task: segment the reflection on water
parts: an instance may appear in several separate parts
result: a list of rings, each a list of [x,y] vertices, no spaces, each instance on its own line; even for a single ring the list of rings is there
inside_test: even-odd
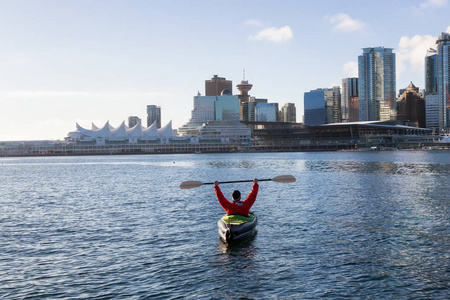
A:
[[[0,268],[0,299],[49,299],[62,298],[121,299],[126,298],[149,299],[284,299],[448,299],[450,260],[450,198],[448,190],[450,183],[450,153],[398,152],[388,153],[268,153],[122,156],[0,159],[0,203],[1,247]],[[252,208],[259,216],[258,235],[251,240],[236,245],[226,245],[220,241],[217,231],[217,220],[224,214],[210,185],[183,191],[178,186],[183,180],[197,180],[205,182],[274,177],[290,173],[298,179],[296,183],[261,182],[257,200]],[[222,185],[223,194],[229,195],[236,188],[248,194],[252,183]]]
[[[392,175],[426,176],[436,175],[443,176],[450,176],[450,164],[445,165],[441,164],[402,163],[386,162],[371,162],[349,161],[309,161],[305,163],[305,171],[330,172],[341,172],[366,173]]]

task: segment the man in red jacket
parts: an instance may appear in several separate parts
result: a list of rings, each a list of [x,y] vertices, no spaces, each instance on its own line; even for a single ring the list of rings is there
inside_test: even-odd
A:
[[[219,187],[219,182],[214,180],[214,189],[219,202],[228,215],[235,214],[243,215],[247,216],[249,215],[249,211],[251,207],[255,202],[259,187],[258,183],[258,179],[253,179],[253,186],[251,191],[247,198],[243,201],[241,201],[241,193],[236,189],[232,194],[233,202],[229,202],[224,196]]]

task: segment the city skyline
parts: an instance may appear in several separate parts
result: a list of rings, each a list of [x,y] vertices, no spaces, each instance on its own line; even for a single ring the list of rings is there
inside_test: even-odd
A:
[[[189,121],[194,97],[199,90],[204,95],[204,83],[215,74],[233,81],[233,90],[243,78],[242,72],[245,67],[245,80],[252,84],[251,96],[279,104],[294,103],[297,108],[297,123],[303,115],[303,93],[311,90],[341,85],[343,78],[358,77],[358,56],[364,47],[391,47],[396,56],[396,93],[412,82],[421,89],[425,88],[424,60],[428,49],[436,47],[435,43],[441,32],[450,32],[449,3],[445,0],[399,1],[385,5],[367,2],[361,5],[359,1],[288,1],[281,3],[273,1],[229,1],[225,3],[170,1],[68,1],[0,1],[0,44],[0,140],[62,139],[79,124],[88,128],[92,122],[102,124],[109,120],[116,127],[130,116],[137,116],[145,121],[147,104],[161,107],[162,125],[172,120],[174,129]]]

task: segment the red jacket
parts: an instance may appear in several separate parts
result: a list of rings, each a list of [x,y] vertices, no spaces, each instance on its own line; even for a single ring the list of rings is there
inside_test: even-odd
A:
[[[230,202],[225,198],[218,185],[214,187],[217,197],[220,204],[226,212],[228,214],[238,214],[247,216],[249,215],[249,211],[251,207],[255,202],[259,187],[258,183],[254,183],[251,191],[247,198],[243,201],[239,201],[238,203]]]

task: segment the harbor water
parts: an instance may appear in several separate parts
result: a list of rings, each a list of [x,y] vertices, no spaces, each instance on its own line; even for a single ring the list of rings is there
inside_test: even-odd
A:
[[[0,299],[338,299],[448,299],[450,294],[450,151],[405,151],[375,152],[267,153],[57,157],[0,158],[0,250]],[[259,194],[252,209],[259,218],[258,234],[252,239],[236,245],[227,246],[218,239],[217,222],[224,212],[218,203],[211,184],[184,191],[178,187],[182,181],[195,180],[206,182],[273,178],[279,175],[294,175],[298,181],[291,183],[261,182]],[[221,184],[222,192],[231,199],[232,190],[239,189],[244,195],[250,192],[252,183]]]

